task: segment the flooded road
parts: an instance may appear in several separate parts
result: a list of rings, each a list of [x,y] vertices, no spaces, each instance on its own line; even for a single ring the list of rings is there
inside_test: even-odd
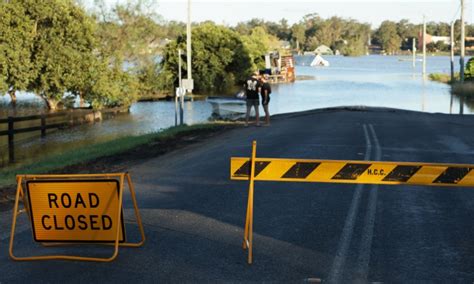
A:
[[[409,57],[385,56],[344,57],[340,56],[328,56],[324,58],[330,62],[330,67],[309,67],[312,56],[296,57],[296,74],[311,79],[307,80],[299,80],[292,84],[272,85],[273,91],[271,96],[270,109],[271,114],[285,113],[320,108],[343,106],[368,106],[387,107],[433,113],[437,112],[458,114],[462,106],[464,114],[473,114],[472,104],[460,104],[458,97],[452,96],[448,85],[423,79],[421,75],[421,62],[416,62],[417,66],[413,68]],[[53,133],[43,138],[25,139],[16,143],[16,157],[21,162],[34,160],[42,156],[69,150],[85,145],[111,140],[120,137],[160,131],[175,124],[175,102],[161,102],[140,102],[132,106],[129,114],[119,115],[115,118],[91,125],[85,125]],[[211,118],[212,106],[208,101],[197,101],[184,103],[185,123],[190,124],[206,122]],[[449,73],[449,57],[427,57],[427,74],[436,72]],[[19,95],[20,106],[36,108],[41,107],[41,101],[36,100],[31,104],[31,95]],[[0,102],[0,118],[12,113],[8,108],[8,97],[1,97]],[[3,136],[0,140],[0,165],[5,164],[6,150],[6,140]],[[457,70],[458,57],[455,61]]]

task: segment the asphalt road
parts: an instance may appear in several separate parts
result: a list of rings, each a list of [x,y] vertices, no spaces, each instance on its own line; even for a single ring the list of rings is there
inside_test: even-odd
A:
[[[252,127],[235,129],[201,143],[131,166],[130,170],[138,193],[138,200],[148,240],[141,249],[122,248],[117,260],[111,263],[91,263],[66,261],[14,262],[8,258],[8,228],[3,221],[0,230],[0,282],[161,282],[243,282],[252,281],[301,282],[319,279],[332,283],[363,282],[474,282],[474,190],[470,188],[407,186],[393,186],[257,182],[255,191],[254,262],[250,267],[246,262],[246,252],[241,249],[248,182],[229,180],[229,159],[233,156],[250,156],[252,139],[258,141],[257,156],[286,158],[474,163],[474,117],[362,108],[358,109],[331,109],[276,117],[270,127]],[[26,221],[26,216],[22,216],[16,247],[16,255],[57,252],[86,253],[105,256],[110,253],[110,248],[42,248],[32,243],[32,237]],[[136,227],[128,224],[127,233],[130,240],[138,237]],[[126,196],[126,220],[132,220],[130,198]],[[0,218],[11,220],[7,213]]]

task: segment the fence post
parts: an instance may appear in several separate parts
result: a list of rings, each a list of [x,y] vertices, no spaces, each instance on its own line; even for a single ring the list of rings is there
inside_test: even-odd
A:
[[[45,137],[46,133],[46,119],[45,114],[41,114],[41,136],[42,138]]]
[[[14,156],[14,118],[10,116],[8,118],[8,140],[9,158],[9,162],[12,163],[13,163],[15,159]]]

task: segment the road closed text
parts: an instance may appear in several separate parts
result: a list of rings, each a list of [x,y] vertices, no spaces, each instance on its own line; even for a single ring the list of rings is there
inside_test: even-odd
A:
[[[43,242],[51,241],[72,242],[82,241],[103,242],[110,242],[116,240],[117,230],[120,230],[120,241],[124,241],[123,217],[118,218],[119,208],[118,184],[115,180],[85,181],[67,181],[58,181],[38,182],[32,181],[27,184],[28,198],[30,204],[32,221],[34,229],[35,240]]]
[[[77,230],[75,229],[84,230],[110,230],[112,227],[112,218],[108,215],[97,215],[93,214],[89,215],[84,215],[82,214],[77,216],[69,215],[65,215],[64,218],[60,218],[56,215],[43,215],[41,218],[42,227],[46,230]],[[63,193],[59,196],[55,193],[48,193],[48,200],[49,208],[63,209],[66,208],[80,208],[84,209],[89,208],[96,208],[100,205],[98,195],[94,193],[88,193],[87,195],[79,193],[75,194]]]

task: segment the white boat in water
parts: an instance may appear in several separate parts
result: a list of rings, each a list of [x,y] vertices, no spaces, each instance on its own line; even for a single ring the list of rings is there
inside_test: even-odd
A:
[[[326,67],[330,65],[328,61],[323,58],[318,53],[318,56],[317,54],[311,63],[310,66],[314,67],[318,66],[322,66]]]
[[[212,116],[216,118],[223,119],[236,119],[244,117],[246,112],[246,103],[245,99],[225,98],[211,98],[207,100],[211,104],[212,108]],[[253,115],[253,107],[252,111],[251,115]]]

